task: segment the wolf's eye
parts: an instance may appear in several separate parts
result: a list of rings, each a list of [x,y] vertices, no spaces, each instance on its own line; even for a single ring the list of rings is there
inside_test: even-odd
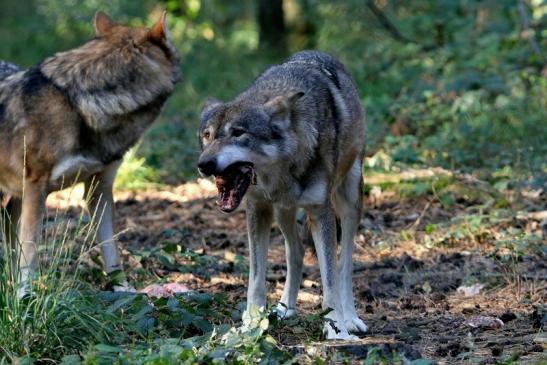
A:
[[[131,42],[133,48],[139,52],[142,52],[142,48],[133,40]]]
[[[208,140],[209,139],[211,135],[210,131],[206,130],[203,133],[203,138]]]
[[[232,136],[237,137],[239,137],[246,133],[246,131],[244,129],[240,128],[236,128],[232,130]]]

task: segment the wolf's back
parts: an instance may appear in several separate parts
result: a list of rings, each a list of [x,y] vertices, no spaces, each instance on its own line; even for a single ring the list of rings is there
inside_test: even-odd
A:
[[[304,50],[294,54],[284,61],[284,63],[303,63],[327,68],[338,69],[344,70],[345,69],[342,63],[341,63],[333,57],[328,54],[319,51],[311,50]]]
[[[0,81],[1,81],[11,75],[22,70],[20,67],[14,64],[10,63],[0,60]]]

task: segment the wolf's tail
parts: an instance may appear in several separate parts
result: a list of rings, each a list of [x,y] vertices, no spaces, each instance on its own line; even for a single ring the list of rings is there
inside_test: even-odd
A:
[[[311,247],[313,251],[315,249],[314,242],[311,231],[310,222],[304,219],[301,215],[297,220],[300,227],[300,233],[303,243],[306,248]],[[336,221],[336,238],[339,243],[341,236],[341,223],[339,218],[337,216]]]

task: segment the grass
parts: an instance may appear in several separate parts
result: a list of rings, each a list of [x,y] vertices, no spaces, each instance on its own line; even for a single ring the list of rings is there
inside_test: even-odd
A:
[[[289,354],[279,348],[267,332],[270,328],[267,313],[257,310],[243,314],[243,324],[236,328],[234,320],[240,321],[242,313],[230,304],[222,294],[209,294],[194,292],[169,298],[149,298],[143,294],[100,292],[82,282],[81,262],[88,253],[89,242],[93,242],[94,226],[81,217],[75,225],[68,222],[56,222],[47,238],[41,254],[43,263],[31,282],[28,295],[18,297],[18,265],[10,265],[7,255],[3,255],[0,267],[0,364],[62,363],[66,365],[85,364],[156,364],[204,363],[253,364],[261,359],[273,364],[289,359]],[[171,244],[141,255],[152,258],[165,265],[174,265],[174,256],[179,246]],[[189,261],[204,260],[191,251],[177,253]],[[3,211],[2,225],[7,218]]]
[[[72,268],[79,260],[73,261],[73,241],[80,241],[84,249],[93,238],[93,229],[90,224],[85,224],[81,219],[70,230],[68,222],[58,225],[52,236],[48,238],[44,248],[47,254],[47,264],[40,267],[30,284],[29,294],[22,297],[18,295],[19,287],[17,280],[19,276],[19,268],[8,259],[19,252],[2,255],[0,266],[0,355],[5,360],[12,362],[19,358],[51,360],[58,359],[60,355],[81,348],[91,341],[109,341],[117,335],[108,315],[96,311],[96,306],[91,297],[83,294],[79,271]],[[8,218],[2,210],[1,228],[3,228]],[[6,242],[4,235],[1,241]]]

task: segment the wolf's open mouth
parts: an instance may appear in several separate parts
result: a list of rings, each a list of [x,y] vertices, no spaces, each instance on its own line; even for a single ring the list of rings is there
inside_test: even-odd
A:
[[[250,184],[256,184],[256,175],[252,164],[245,162],[238,162],[227,167],[221,175],[215,175],[215,180],[218,191],[217,203],[222,211],[228,213],[234,211],[240,204]]]

